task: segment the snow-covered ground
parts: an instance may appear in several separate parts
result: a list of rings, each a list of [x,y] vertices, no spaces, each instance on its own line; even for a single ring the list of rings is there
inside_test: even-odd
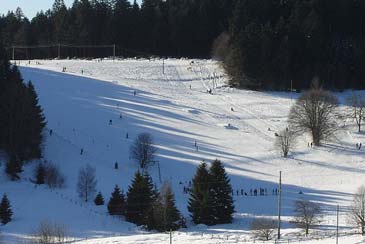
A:
[[[236,211],[233,224],[209,227],[195,226],[189,222],[188,228],[172,234],[174,243],[249,243],[253,241],[248,227],[253,218],[262,216],[275,218],[277,214],[277,196],[271,192],[278,187],[279,171],[283,173],[283,239],[293,241],[304,234],[289,223],[293,215],[293,202],[301,198],[319,202],[324,210],[322,225],[311,238],[334,234],[336,221],[336,204],[340,205],[340,232],[347,233],[357,231],[346,221],[346,212],[356,189],[364,183],[365,169],[365,149],[358,151],[354,145],[359,142],[365,143],[365,134],[359,134],[351,121],[347,121],[347,127],[337,135],[337,139],[320,147],[308,148],[309,137],[305,135],[298,140],[295,151],[289,159],[284,159],[273,149],[274,133],[285,128],[287,115],[298,94],[278,92],[261,92],[233,89],[225,85],[226,77],[217,63],[210,60],[195,60],[173,59],[161,60],[140,60],[129,59],[116,61],[108,60],[100,61],[64,60],[20,62],[21,70],[25,81],[32,80],[37,91],[48,122],[45,133],[44,158],[58,165],[66,176],[66,188],[52,191],[45,186],[36,187],[28,181],[37,162],[30,163],[26,166],[20,182],[9,182],[1,169],[0,193],[7,193],[13,207],[14,220],[1,228],[2,239],[7,243],[15,243],[32,232],[42,220],[47,219],[67,226],[70,236],[82,243],[168,243],[170,235],[144,232],[132,224],[108,215],[105,206],[97,207],[90,203],[85,204],[78,198],[76,190],[77,175],[80,167],[90,164],[97,169],[98,188],[107,201],[116,183],[126,192],[137,167],[136,163],[129,159],[129,147],[138,133],[147,131],[153,135],[158,148],[157,163],[149,169],[156,186],[160,185],[158,166],[160,166],[161,181],[170,181],[174,189],[179,210],[188,218],[187,203],[188,195],[183,193],[183,187],[188,185],[198,165],[203,161],[209,162],[217,158],[222,160],[230,176],[233,188]],[[361,236],[340,237],[341,243],[361,243]],[[268,196],[250,196],[250,189],[267,188]],[[333,239],[318,241],[311,239],[307,243],[330,243]],[[336,94],[343,101],[350,92]],[[119,162],[119,170],[114,169],[114,162]],[[241,196],[241,188],[247,195]],[[207,89],[212,89],[212,94],[207,93]],[[193,146],[196,140],[198,150]],[[60,72],[66,66],[66,72]],[[47,132],[53,130],[52,136]],[[85,154],[80,155],[81,148]]]

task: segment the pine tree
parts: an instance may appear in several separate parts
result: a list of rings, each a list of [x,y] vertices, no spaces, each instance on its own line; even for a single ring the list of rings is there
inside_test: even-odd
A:
[[[104,205],[104,199],[101,193],[102,192],[98,192],[98,193],[94,200],[95,205],[100,206],[100,205]]]
[[[36,169],[36,184],[45,184],[45,177],[46,173],[45,168],[43,165],[43,164],[40,163]]]
[[[193,179],[192,189],[189,200],[188,205],[188,210],[191,214],[192,219],[195,224],[202,224],[211,225],[214,223],[213,210],[213,206],[212,208],[213,203],[210,194],[210,189],[211,177],[207,169],[207,165],[204,161],[197,169],[196,173]]]
[[[29,99],[30,111],[30,120],[28,126],[29,130],[29,141],[28,145],[29,149],[29,158],[39,158],[42,156],[41,149],[41,144],[43,140],[42,131],[46,125],[45,118],[43,114],[43,110],[39,104],[38,97],[36,93],[35,89],[31,81],[29,81],[27,87]]]
[[[147,172],[143,175],[138,171],[135,175],[131,185],[128,190],[127,196],[126,217],[127,221],[129,221],[138,225],[146,225],[148,229],[152,229],[154,225],[153,218],[152,208],[155,201],[157,197],[157,193],[154,189],[152,181]]]
[[[12,220],[12,217],[13,213],[11,209],[10,203],[8,199],[6,194],[4,194],[2,200],[0,204],[0,219],[2,223],[3,224],[5,225],[6,224]]]
[[[120,188],[116,185],[113,192],[111,197],[108,203],[108,211],[110,215],[124,215],[125,211],[125,198],[123,192],[121,192]]]
[[[210,173],[212,181],[211,188],[212,201],[214,221],[216,225],[217,224],[232,223],[232,215],[234,212],[234,204],[232,196],[232,188],[230,184],[230,180],[227,175],[223,165],[220,161],[216,159],[212,164],[210,168]]]
[[[163,186],[159,195],[153,206],[153,211],[154,223],[156,223],[154,229],[161,231],[176,230],[180,227],[180,223],[181,217],[180,213],[176,207],[175,202],[175,197],[172,191],[170,184],[166,183]]]

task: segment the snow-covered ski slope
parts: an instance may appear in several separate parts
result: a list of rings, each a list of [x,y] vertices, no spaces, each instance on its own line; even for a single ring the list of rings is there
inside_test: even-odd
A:
[[[335,230],[335,211],[337,203],[341,206],[340,221],[340,232],[350,232],[354,230],[347,222],[345,212],[351,203],[352,195],[360,185],[365,184],[365,149],[356,151],[355,144],[359,142],[365,143],[365,135],[356,133],[356,129],[348,120],[346,129],[339,133],[336,140],[327,142],[323,147],[308,148],[309,137],[305,135],[299,139],[294,152],[289,159],[284,159],[273,149],[274,133],[285,128],[287,115],[298,94],[278,92],[259,92],[233,89],[225,85],[226,77],[217,63],[209,60],[195,60],[173,59],[161,60],[108,60],[63,60],[20,62],[21,70],[25,81],[31,80],[35,86],[48,123],[45,133],[44,158],[58,165],[66,176],[66,188],[51,191],[46,187],[35,187],[29,180],[36,162],[27,165],[20,182],[9,182],[3,174],[1,178],[0,192],[8,194],[14,210],[14,220],[1,228],[3,239],[8,243],[17,242],[19,238],[30,234],[38,225],[41,220],[47,219],[67,226],[72,237],[79,239],[79,243],[168,243],[168,235],[147,233],[124,221],[107,215],[106,206],[97,207],[90,203],[84,203],[77,196],[76,187],[78,168],[89,164],[96,168],[99,189],[107,202],[116,183],[126,192],[133,176],[138,167],[134,161],[129,159],[129,147],[139,132],[152,133],[158,148],[157,163],[149,169],[156,186],[160,185],[158,165],[162,181],[170,181],[174,188],[178,208],[188,220],[188,228],[173,234],[174,243],[238,243],[251,240],[249,225],[253,218],[262,216],[275,218],[277,211],[277,196],[271,192],[278,187],[279,170],[283,173],[283,227],[284,239],[292,239],[303,233],[289,223],[293,215],[293,201],[303,198],[319,202],[325,211],[321,229],[315,230],[317,236],[333,234]],[[209,162],[217,158],[222,160],[231,178],[236,209],[234,224],[209,227],[192,225],[189,220],[187,208],[188,195],[182,192],[194,174],[197,166],[203,161]],[[250,196],[250,189],[267,189],[267,196]],[[343,243],[353,243],[363,240],[358,237],[345,237]],[[337,94],[343,101],[351,92]],[[119,170],[113,169],[116,161],[119,165]],[[207,93],[207,89],[212,89],[212,94]],[[53,132],[51,137],[48,132],[51,128]],[[61,72],[64,66],[67,72]],[[312,239],[307,243],[316,243]],[[246,195],[241,195],[241,188]],[[80,155],[81,148],[85,152]]]

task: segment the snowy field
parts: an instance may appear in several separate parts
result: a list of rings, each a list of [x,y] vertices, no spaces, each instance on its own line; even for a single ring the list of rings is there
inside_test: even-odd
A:
[[[329,141],[322,147],[307,148],[310,137],[304,135],[298,140],[295,150],[288,159],[284,159],[273,149],[274,133],[285,128],[287,115],[298,94],[279,92],[259,92],[233,89],[225,85],[226,77],[217,63],[209,60],[180,60],[172,59],[162,60],[140,60],[129,59],[114,61],[98,61],[64,60],[20,62],[21,71],[26,82],[31,79],[37,91],[48,122],[45,133],[44,158],[58,165],[66,176],[66,188],[51,191],[46,186],[36,187],[29,180],[37,162],[30,163],[26,166],[20,182],[9,182],[1,169],[0,192],[8,194],[14,212],[13,221],[0,229],[3,243],[24,243],[24,238],[34,230],[42,220],[50,220],[67,226],[69,234],[77,243],[169,243],[169,234],[146,233],[134,225],[108,215],[106,206],[97,207],[92,203],[85,204],[78,198],[76,190],[77,175],[80,167],[89,164],[96,168],[99,189],[107,202],[116,183],[126,192],[137,167],[136,163],[129,159],[129,147],[138,133],[147,131],[153,135],[158,148],[157,163],[149,169],[155,184],[160,185],[158,170],[159,164],[162,181],[170,181],[174,190],[179,210],[188,220],[188,228],[172,234],[173,243],[254,243],[248,227],[254,217],[263,217],[277,218],[277,196],[271,193],[278,187],[279,172],[282,171],[283,191],[283,240],[287,243],[299,242],[298,238],[304,238],[299,243],[333,243],[334,239],[314,240],[335,234],[336,214],[336,204],[340,205],[340,230],[341,234],[357,232],[355,228],[347,223],[346,212],[356,189],[365,182],[365,149],[357,150],[355,144],[359,142],[365,143],[365,134],[358,134],[352,121],[346,121],[346,126],[333,141]],[[233,224],[214,226],[195,226],[190,222],[187,207],[188,195],[183,193],[183,188],[193,176],[197,166],[203,161],[210,162],[217,158],[222,160],[230,176],[233,188],[236,211]],[[293,214],[293,202],[299,198],[318,202],[325,211],[321,227],[312,231],[306,242],[302,231],[290,224]],[[361,243],[365,240],[358,235],[340,238],[340,243]],[[250,189],[267,189],[267,196],[250,196]],[[351,92],[336,93],[342,102]],[[119,162],[119,170],[114,169],[114,162]],[[247,195],[241,196],[241,188]],[[198,151],[193,145],[197,141]],[[206,92],[212,88],[212,95]],[[60,72],[66,66],[66,72]],[[52,136],[47,132],[53,130]],[[80,155],[81,148],[85,154]]]

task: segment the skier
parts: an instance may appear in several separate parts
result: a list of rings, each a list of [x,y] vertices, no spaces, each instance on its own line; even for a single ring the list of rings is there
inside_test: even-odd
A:
[[[109,120],[109,125],[112,125],[112,120]]]
[[[51,137],[53,133],[53,130],[51,128],[49,133]]]
[[[80,155],[83,155],[83,148],[81,148],[80,153]]]
[[[119,162],[115,162],[114,168],[117,169],[119,168],[118,163]]]

